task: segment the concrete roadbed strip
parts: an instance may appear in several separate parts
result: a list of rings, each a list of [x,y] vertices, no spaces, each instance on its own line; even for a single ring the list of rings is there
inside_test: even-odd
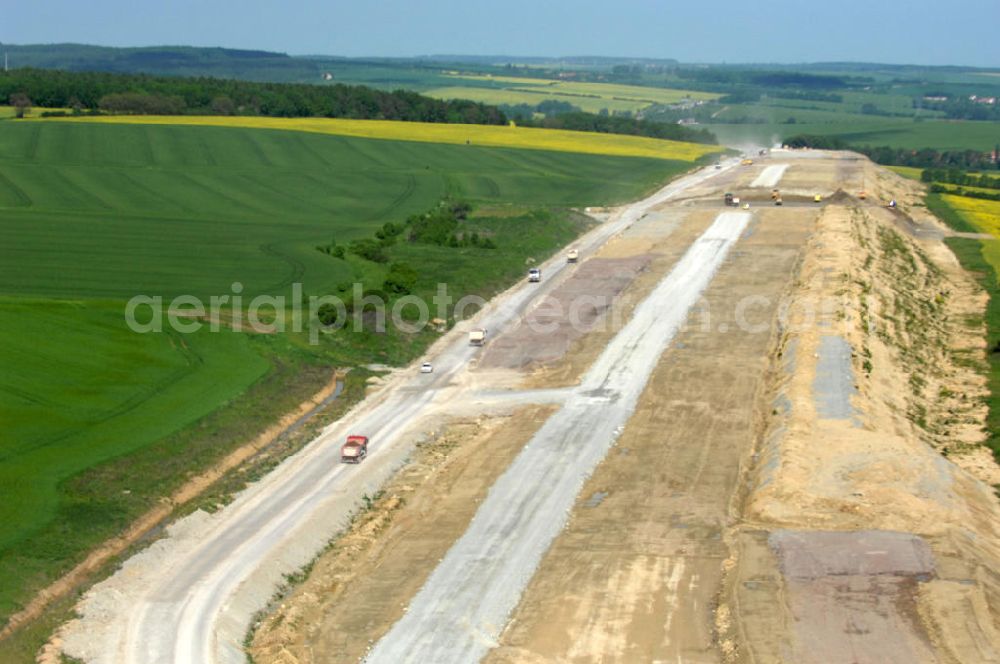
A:
[[[581,487],[622,431],[659,357],[668,346],[750,220],[750,213],[724,212],[714,222],[640,306],[624,329],[615,337],[562,408],[546,422],[493,487],[466,533],[456,542],[408,608],[407,613],[370,652],[367,662],[472,662],[480,660],[495,644],[510,614],[548,547],[564,526]]]

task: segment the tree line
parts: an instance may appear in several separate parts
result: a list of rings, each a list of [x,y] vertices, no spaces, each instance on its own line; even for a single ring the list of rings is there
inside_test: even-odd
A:
[[[497,107],[465,100],[438,100],[407,91],[386,92],[363,86],[268,83],[200,77],[196,78],[98,72],[76,72],[24,68],[0,73],[0,99],[6,100],[21,94],[37,107],[73,108],[75,112],[96,111],[143,114],[250,115],[281,117],[332,117],[474,124],[506,124],[507,118]]]
[[[930,148],[915,149],[886,146],[862,146],[852,145],[843,139],[836,136],[808,135],[803,134],[788,138],[783,143],[793,148],[809,148],[835,150],[850,150],[864,154],[877,163],[889,166],[903,166],[926,169],[965,170],[986,170],[1000,168],[1000,164],[993,163],[991,153],[974,150],[941,151]]]
[[[591,132],[643,136],[661,139],[711,144],[717,144],[716,136],[706,129],[697,129],[672,123],[658,122],[614,115],[605,115],[580,112],[569,112],[538,119],[519,119],[518,124],[523,126]]]
[[[499,107],[466,100],[437,100],[406,90],[388,92],[357,85],[323,85],[257,82],[203,77],[195,78],[97,72],[79,72],[22,68],[0,73],[0,100],[17,100],[21,104],[52,108],[68,108],[72,114],[108,113],[154,115],[233,115],[287,117],[320,117],[498,125],[508,123],[508,116]],[[573,105],[557,102],[544,105],[545,118],[537,120],[519,115],[518,125],[590,132],[636,135],[664,139],[714,144],[717,140],[709,131],[627,117],[594,114],[571,110]]]
[[[1000,190],[1000,177],[993,177],[984,174],[980,175],[967,173],[959,169],[928,168],[922,171],[921,180],[926,183],[938,182],[952,184],[962,187],[967,186]]]
[[[930,193],[939,194],[943,193],[971,198],[975,198],[996,201],[1000,201],[1000,192],[994,192],[974,190],[969,190],[965,189],[960,186],[955,189],[952,189],[938,183],[932,183],[929,188]]]
[[[681,68],[676,71],[676,75],[683,80],[709,85],[730,87],[737,85],[767,88],[793,88],[801,90],[822,91],[844,88],[871,80],[859,77],[845,77],[837,75],[813,74],[793,71],[775,70],[761,70],[714,67],[712,68]]]
[[[928,109],[942,111],[947,119],[982,121],[1000,121],[1000,103],[981,103],[963,96],[949,99],[942,102],[929,102],[921,98],[914,99],[914,107],[922,107]]]

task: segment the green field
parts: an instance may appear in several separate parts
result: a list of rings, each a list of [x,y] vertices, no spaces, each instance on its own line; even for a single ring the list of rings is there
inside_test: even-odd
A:
[[[704,125],[719,138],[720,143],[726,144],[750,141],[776,142],[798,134],[835,135],[853,144],[859,145],[903,147],[917,149],[926,147],[941,150],[974,150],[989,151],[1000,138],[1000,123],[985,122],[931,120],[915,121],[911,119],[893,118],[871,118],[867,116],[847,116],[840,119],[833,117],[824,122],[787,124],[781,121],[758,124],[710,124]]]
[[[467,222],[496,240],[497,249],[440,247],[403,242],[389,250],[393,261],[404,261],[420,274],[414,293],[430,292],[439,280],[450,283],[455,294],[491,294],[520,277],[526,256],[542,259],[585,229],[588,223],[565,208],[632,200],[690,166],[690,162],[370,139],[262,129],[2,121],[0,133],[0,361],[6,369],[0,377],[0,572],[0,620],[18,608],[33,592],[78,561],[85,550],[113,534],[182,482],[192,469],[213,461],[322,384],[335,366],[406,362],[433,340],[434,334],[333,334],[318,347],[307,346],[305,335],[255,335],[220,332],[135,334],[124,326],[124,302],[133,295],[225,295],[240,281],[245,299],[258,294],[289,294],[292,282],[303,282],[306,294],[336,293],[354,280],[378,288],[388,267],[349,254],[342,260],[317,251],[315,246],[370,237],[377,228],[431,208],[445,195],[468,200],[484,209]]]
[[[5,218],[0,233],[6,259],[0,266],[0,294],[70,297],[128,297],[137,293],[210,295],[227,291],[232,282],[241,281],[246,295],[287,292],[292,281],[301,280],[307,292],[325,292],[355,275],[351,264],[319,254],[313,247],[335,237],[340,242],[370,235],[376,227],[428,208],[446,194],[476,201],[516,202],[521,205],[583,205],[625,200],[689,164],[650,160],[319,136],[303,133],[222,128],[10,123],[0,133],[0,203]]]
[[[496,105],[536,104],[548,100],[567,102],[586,112],[595,113],[603,111],[633,113],[655,104],[674,104],[687,100],[711,100],[720,96],[712,93],[647,86],[641,86],[599,82],[585,82],[506,76],[454,74],[448,77],[454,84],[422,90],[429,96],[444,99],[466,99]]]
[[[568,96],[555,94],[541,87],[537,90],[529,88],[501,89],[484,87],[462,86],[446,86],[425,91],[428,96],[441,99],[465,99],[495,105],[508,105],[527,104],[533,106],[548,100],[568,102],[586,112],[597,113],[603,110],[635,112],[649,106],[649,102],[622,99],[581,96]]]
[[[122,325],[121,307],[100,302],[7,300],[0,303],[0,342],[5,370],[0,380],[0,416],[5,426],[4,444],[0,447],[0,525],[0,551],[9,551],[27,539],[39,536],[38,526],[52,521],[60,508],[77,517],[87,517],[88,504],[60,504],[58,483],[86,468],[140,448],[205,415],[242,392],[268,371],[269,363],[252,349],[245,336],[201,333],[181,338],[179,334],[139,335]],[[3,568],[4,556],[0,556],[3,578],[16,578],[16,570]]]
[[[887,168],[892,171],[907,178],[915,180],[920,180],[922,175],[923,169],[914,167],[898,166],[888,166]]]

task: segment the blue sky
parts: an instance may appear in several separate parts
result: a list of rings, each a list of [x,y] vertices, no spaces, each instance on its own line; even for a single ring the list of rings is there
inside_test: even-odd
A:
[[[264,49],[299,54],[402,56],[433,54],[604,55],[675,58],[690,62],[797,62],[841,60],[923,64],[953,64],[1000,67],[1000,0],[658,0],[618,0],[570,2],[565,0],[428,0],[420,1],[380,0],[278,2],[261,0],[9,0],[0,12],[0,43],[78,42],[117,46],[174,44]]]

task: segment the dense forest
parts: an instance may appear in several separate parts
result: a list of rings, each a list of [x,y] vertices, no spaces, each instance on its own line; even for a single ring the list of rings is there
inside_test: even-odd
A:
[[[0,73],[0,100],[23,98],[35,106],[118,113],[165,114],[257,115],[283,117],[333,117],[475,124],[504,124],[508,120],[497,107],[464,100],[441,101],[406,91],[385,92],[363,86],[266,83],[209,78],[168,77],[100,72],[75,72],[34,69],[15,69]]]

